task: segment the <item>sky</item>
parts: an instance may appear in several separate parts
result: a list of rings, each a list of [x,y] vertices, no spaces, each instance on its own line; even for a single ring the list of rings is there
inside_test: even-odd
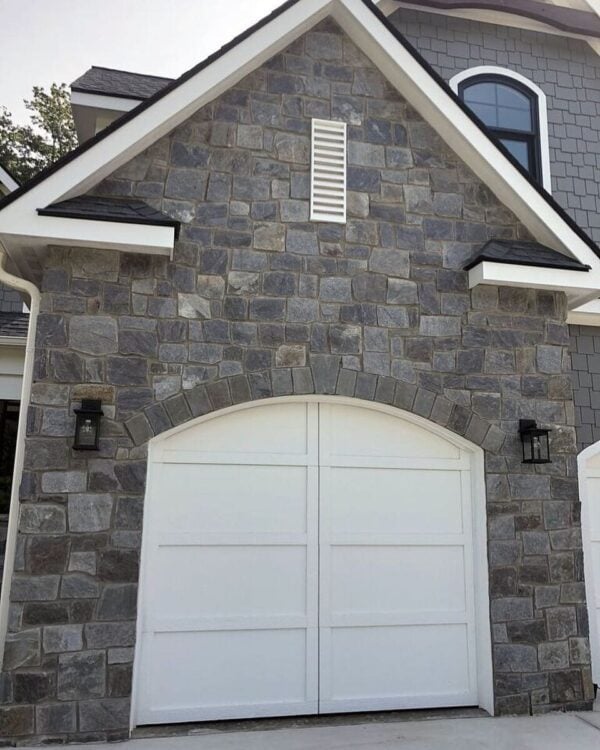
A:
[[[0,0],[0,105],[6,106],[17,122],[28,122],[28,114],[23,104],[23,98],[30,98],[33,85],[48,86],[52,83],[71,83],[92,65],[96,65],[151,74],[176,77],[194,65],[281,4],[284,0]]]

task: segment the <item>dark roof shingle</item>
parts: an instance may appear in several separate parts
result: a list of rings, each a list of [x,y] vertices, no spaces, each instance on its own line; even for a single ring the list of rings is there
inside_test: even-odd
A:
[[[529,241],[493,240],[487,242],[465,265],[464,270],[469,270],[482,261],[559,269],[562,270],[589,271],[591,267],[541,244]]]
[[[0,337],[7,337],[24,338],[27,336],[29,320],[29,313],[5,312],[0,312]]]
[[[164,226],[172,226],[175,230],[175,238],[179,236],[180,222],[138,199],[119,199],[107,197],[84,195],[56,203],[38,210],[38,215],[106,221]]]
[[[120,98],[147,99],[172,82],[171,78],[136,73],[97,66],[93,66],[71,84],[71,91],[114,96]]]

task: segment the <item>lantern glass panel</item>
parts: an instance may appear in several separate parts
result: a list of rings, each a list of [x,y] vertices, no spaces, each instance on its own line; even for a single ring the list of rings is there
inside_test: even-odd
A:
[[[95,447],[97,442],[98,418],[96,415],[78,415],[77,420],[77,443],[80,448],[91,448]]]

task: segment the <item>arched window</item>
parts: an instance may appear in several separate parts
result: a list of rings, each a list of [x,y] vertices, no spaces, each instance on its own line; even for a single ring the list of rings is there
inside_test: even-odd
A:
[[[455,76],[450,82],[455,91],[464,102],[504,145],[513,156],[527,171],[535,181],[550,191],[550,179],[547,118],[545,95],[537,86],[522,76],[509,70],[488,66],[469,70]]]

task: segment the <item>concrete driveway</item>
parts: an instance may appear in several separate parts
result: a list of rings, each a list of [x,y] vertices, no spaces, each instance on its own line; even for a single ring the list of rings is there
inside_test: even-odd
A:
[[[541,717],[432,719],[419,721],[373,722],[362,724],[344,724],[333,726],[312,726],[246,731],[225,731],[214,726],[206,729],[199,727],[184,737],[158,737],[134,739],[118,747],[129,750],[600,750],[600,712],[576,714],[553,714]],[[78,746],[82,750],[90,746]]]

